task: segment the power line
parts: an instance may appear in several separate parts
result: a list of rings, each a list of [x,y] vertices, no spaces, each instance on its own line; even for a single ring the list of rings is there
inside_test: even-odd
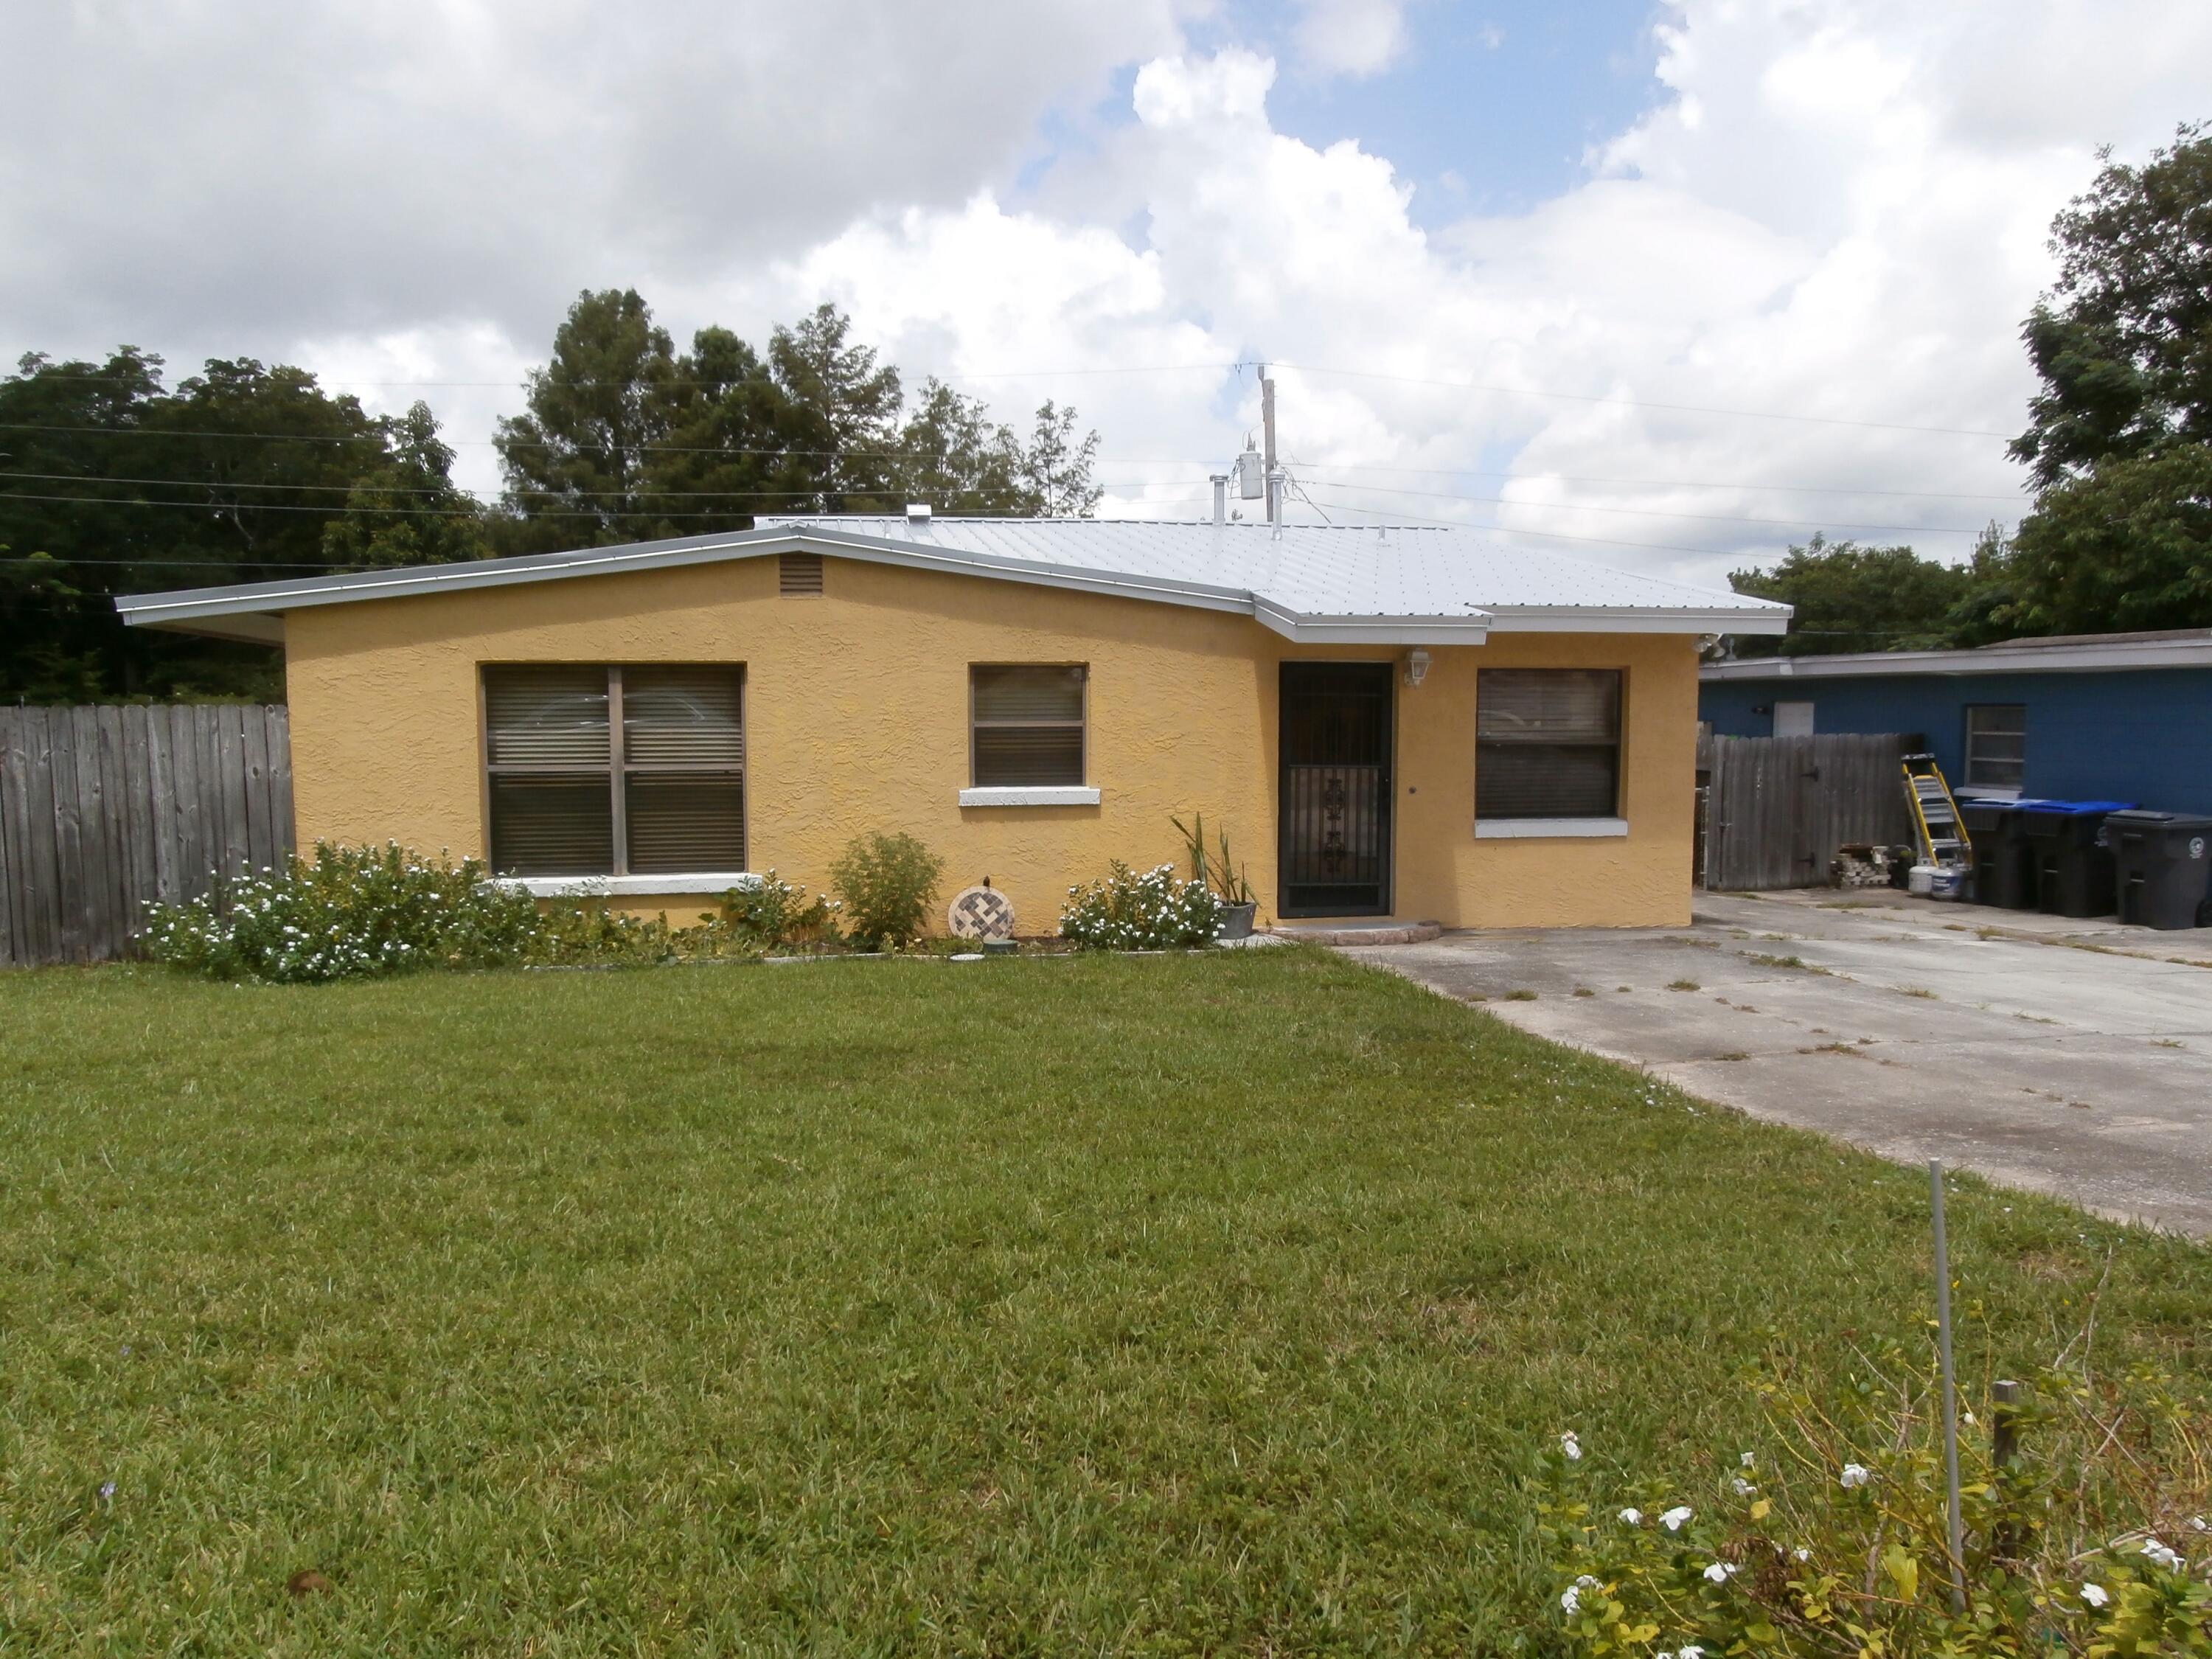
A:
[[[2018,434],[1987,429],[1954,428],[1663,402],[1613,395],[1561,392],[1472,381],[1457,381],[1300,364],[1270,358],[1274,366],[1316,374],[1596,404],[1611,404],[1673,412],[1928,434],[1998,439],[2009,441]]]
[[[387,485],[366,479],[338,483],[295,483],[234,480],[209,480],[0,471],[0,478],[78,483],[88,485],[145,485],[185,489],[319,491],[348,494],[359,488],[389,495],[441,495],[458,492],[480,506],[489,504],[459,487]],[[810,497],[827,493],[867,494],[859,488],[839,490],[817,487],[769,489],[628,490],[622,493],[626,499],[705,498],[709,499]],[[1130,480],[1114,485],[1115,489],[1141,490],[1190,486],[1187,478],[1164,480]],[[507,495],[564,497],[589,491],[508,489]],[[0,502],[10,499],[36,499],[0,490]],[[340,510],[337,503],[325,510]]]
[[[0,504],[14,501],[132,508],[146,507],[182,509],[211,515],[244,510],[258,513],[283,512],[340,515],[349,513],[374,513],[395,515],[461,519],[475,517],[475,506],[469,509],[370,506],[355,507],[268,502],[240,503],[216,501],[149,501],[115,497],[20,493],[0,494]],[[526,516],[526,521],[552,518],[611,519],[642,517],[659,520],[728,518],[732,514],[708,510],[631,512],[623,510],[536,508]],[[1178,497],[1158,498],[1148,505],[1169,506],[1204,499],[1200,495],[1191,494]],[[983,512],[959,516],[1023,518],[1030,516]],[[856,490],[827,492],[865,496],[869,492]],[[810,514],[803,512],[782,516],[841,516],[830,514]],[[747,510],[735,516],[757,516]]]
[[[1382,464],[1315,462],[1330,471],[1392,473],[1456,477],[1494,477],[1512,480],[1555,479],[1560,483],[1641,489],[1700,489],[1767,493],[1825,494],[1863,496],[2017,502],[2022,499],[2020,493],[1928,491],[1886,489],[1869,487],[1643,478],[1623,478],[1470,468],[1394,466]],[[1304,465],[1295,455],[1291,464]]]

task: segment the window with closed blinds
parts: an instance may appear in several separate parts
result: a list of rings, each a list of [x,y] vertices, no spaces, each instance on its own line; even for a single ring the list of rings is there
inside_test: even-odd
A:
[[[1081,786],[1085,781],[1085,669],[1081,665],[975,665],[971,668],[971,772],[974,787]]]
[[[500,873],[538,876],[718,873],[744,869],[742,672],[729,666],[497,666],[483,671],[492,862]]]
[[[1611,817],[1618,816],[1621,674],[1609,670],[1483,670],[1478,679],[1476,813],[1478,819]]]

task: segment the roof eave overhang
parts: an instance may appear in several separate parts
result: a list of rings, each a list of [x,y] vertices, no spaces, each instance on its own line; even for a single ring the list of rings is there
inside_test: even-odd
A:
[[[1386,616],[1337,615],[1297,612],[1262,597],[1254,597],[1250,612],[1264,626],[1284,637],[1302,643],[1334,643],[1364,645],[1481,645],[1486,641],[1491,623],[1487,612],[1472,612],[1464,617]]]
[[[1491,611],[1491,629],[1498,632],[1782,635],[1787,633],[1791,611],[1782,605],[1770,611],[1655,607],[1528,607],[1495,606]]]
[[[2011,673],[2071,673],[2212,666],[2212,642],[2191,641],[2138,646],[2034,647],[1996,653],[1981,650],[1766,658],[1709,665],[1700,670],[1701,680],[1714,682],[1914,676],[1972,677]]]

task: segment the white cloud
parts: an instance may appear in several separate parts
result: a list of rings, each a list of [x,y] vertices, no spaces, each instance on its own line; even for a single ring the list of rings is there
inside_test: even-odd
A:
[[[1370,76],[1390,66],[1405,53],[1408,42],[1404,0],[1297,0],[1297,17],[1291,37],[1304,63],[1321,73]]]
[[[961,375],[1008,418],[1051,395],[1104,432],[1112,503],[1131,512],[1191,512],[1257,415],[1250,372],[1190,366],[1279,359],[1285,450],[1330,513],[1497,522],[1563,552],[1711,576],[1821,528],[1960,554],[1986,517],[2016,512],[2018,477],[2000,441],[1892,428],[2018,428],[2032,384],[2016,327],[2050,274],[2049,218],[2094,175],[2100,143],[2137,156],[2212,103],[2212,9],[2119,0],[2091,10],[2064,0],[1674,0],[1665,15],[1650,112],[1591,152],[1586,179],[1529,210],[1425,228],[1390,160],[1349,141],[1321,149],[1274,129],[1267,106],[1276,63],[1248,46],[1197,52],[1180,27],[1206,0],[945,6],[696,4],[613,29],[580,0],[520,9],[461,0],[346,12],[274,4],[190,9],[111,0],[0,16],[0,55],[39,65],[0,106],[0,307],[31,343],[90,351],[118,338],[296,356],[342,377],[513,382],[580,288],[634,283],[678,334],[713,319],[752,334],[830,296],[909,372]],[[1289,37],[1297,72],[1371,76],[1413,50],[1402,4],[1300,0]],[[516,402],[497,385],[428,390],[483,487],[491,414]],[[1040,179],[1024,177],[1045,121],[1067,137]],[[1094,100],[1133,67],[1127,108],[1094,120]],[[1741,418],[1698,409],[1825,416],[1838,423]]]

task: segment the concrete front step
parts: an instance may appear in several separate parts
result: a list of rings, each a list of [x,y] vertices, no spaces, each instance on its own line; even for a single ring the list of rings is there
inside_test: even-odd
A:
[[[1439,937],[1443,931],[1441,925],[1432,921],[1383,919],[1370,923],[1339,922],[1279,923],[1267,931],[1275,938],[1334,946],[1371,946],[1422,943]]]

